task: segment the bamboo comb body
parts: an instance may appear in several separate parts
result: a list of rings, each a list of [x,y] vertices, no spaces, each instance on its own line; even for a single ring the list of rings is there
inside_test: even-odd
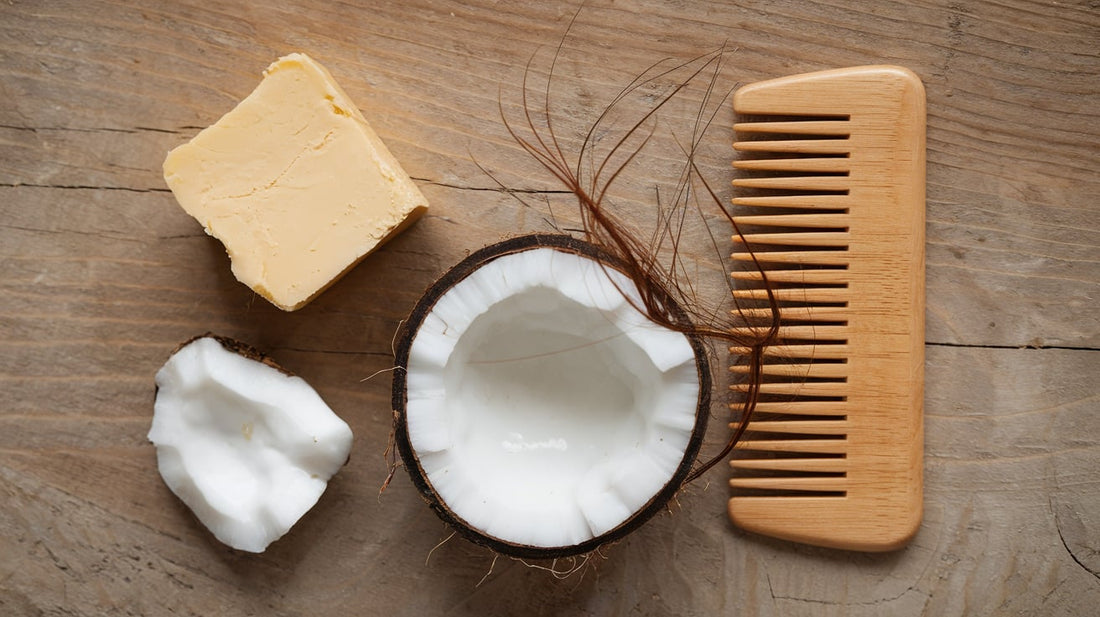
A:
[[[747,121],[736,124],[740,192],[733,202],[738,211],[734,278],[741,280],[734,294],[749,320],[769,315],[765,277],[781,309],[777,344],[764,352],[763,379],[754,416],[732,459],[733,475],[729,514],[735,524],[752,532],[815,545],[862,551],[886,551],[901,547],[915,534],[921,518],[923,429],[925,98],[921,80],[904,68],[885,66],[866,66],[792,76],[745,86],[734,95],[734,110]],[[753,254],[764,273],[754,267]]]

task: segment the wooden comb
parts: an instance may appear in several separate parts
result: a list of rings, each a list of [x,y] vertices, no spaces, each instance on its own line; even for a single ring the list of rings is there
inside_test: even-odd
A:
[[[733,253],[736,300],[749,321],[771,317],[764,277],[781,309],[777,345],[766,349],[758,405],[730,463],[734,469],[729,514],[733,523],[749,531],[808,544],[862,551],[885,551],[900,548],[915,534],[921,518],[923,423],[925,139],[925,95],[920,79],[906,69],[889,66],[865,66],[798,75],[747,85],[734,95],[734,109],[746,121],[735,124],[741,156],[733,165],[747,176],[736,179],[737,243],[748,247]],[[744,356],[748,349],[734,347],[730,353]],[[735,364],[733,370],[744,374],[748,368]]]

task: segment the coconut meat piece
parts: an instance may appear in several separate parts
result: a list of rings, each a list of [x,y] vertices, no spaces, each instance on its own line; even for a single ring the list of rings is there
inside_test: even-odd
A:
[[[219,340],[208,336],[191,341],[176,352],[156,375],[157,393],[149,439],[155,444],[159,470],[167,485],[220,541],[238,550],[260,552],[283,535],[317,502],[332,475],[347,461],[352,441],[351,430],[304,380],[226,348]]]
[[[607,533],[641,510],[670,480],[682,462],[695,424],[700,385],[694,350],[687,336],[656,325],[637,309],[641,304],[636,287],[626,276],[587,257],[553,248],[539,248],[501,256],[478,269],[440,296],[411,343],[407,369],[407,419],[409,439],[429,483],[454,514],[481,533],[515,544],[537,547],[571,546]]]

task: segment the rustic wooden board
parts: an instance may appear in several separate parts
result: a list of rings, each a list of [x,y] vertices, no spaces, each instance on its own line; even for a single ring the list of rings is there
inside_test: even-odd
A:
[[[559,3],[410,1],[402,3],[250,2],[11,2],[0,8],[0,614],[363,614],[1089,615],[1100,600],[1100,247],[1097,157],[1100,152],[1100,14],[1092,2],[1044,3],[611,2]],[[743,534],[725,519],[725,469],[716,469],[680,496],[677,506],[566,580],[451,539],[421,501],[402,471],[381,497],[390,419],[388,374],[392,334],[424,288],[469,251],[498,239],[573,221],[559,187],[515,146],[502,125],[499,108],[513,115],[527,60],[539,79],[574,13],[578,16],[563,50],[552,110],[568,147],[619,88],[652,62],[730,48],[718,86],[846,65],[887,62],[905,65],[922,77],[928,90],[928,290],[925,521],[907,549],[881,556],[806,547]],[[222,248],[176,206],[159,173],[164,153],[215,120],[252,89],[269,61],[291,51],[305,51],[327,65],[432,202],[431,213],[299,313],[283,314],[234,281]],[[351,461],[299,525],[261,556],[238,554],[216,543],[162,484],[149,442],[153,374],[178,342],[208,329],[252,342],[310,381],[356,432]],[[680,150],[660,134],[615,194],[616,201],[645,220],[657,192],[675,181]],[[726,198],[732,111],[723,109],[701,152],[702,169]],[[725,266],[695,231],[682,243],[704,294],[722,294]],[[662,128],[690,124],[698,92],[662,115]],[[484,170],[526,196],[527,207],[502,192]],[[725,437],[713,429],[706,446],[714,451]]]

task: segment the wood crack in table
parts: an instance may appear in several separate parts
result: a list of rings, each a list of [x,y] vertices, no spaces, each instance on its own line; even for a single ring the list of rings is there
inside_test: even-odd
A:
[[[0,4],[0,578],[0,614],[393,615],[463,614],[678,615],[1085,615],[1100,602],[1100,180],[1100,11],[1090,2],[657,2],[358,2],[91,2],[11,0]],[[927,316],[925,514],[919,535],[901,552],[867,555],[807,547],[744,534],[725,519],[726,470],[715,469],[680,495],[675,506],[565,580],[452,539],[401,471],[381,497],[390,427],[389,374],[392,335],[426,286],[469,252],[513,234],[576,226],[575,205],[507,135],[500,112],[516,116],[525,65],[539,79],[574,14],[559,58],[550,108],[565,148],[577,148],[582,130],[635,75],[663,57],[687,58],[728,46],[719,88],[811,70],[871,63],[902,64],[920,75],[928,92]],[[432,203],[430,213],[299,313],[281,313],[233,279],[223,248],[177,207],[160,174],[164,155],[225,113],[253,88],[272,59],[297,50],[311,54],[331,70]],[[356,433],[351,459],[316,506],[290,533],[259,557],[236,553],[218,544],[161,482],[147,435],[152,412],[153,374],[178,343],[207,330],[246,340],[308,380]],[[658,136],[616,185],[614,200],[644,223],[675,182],[681,151],[671,138]],[[721,109],[700,149],[700,169],[727,200],[732,110]],[[702,235],[693,231],[681,244],[701,293],[724,294],[725,266]],[[690,99],[661,111],[660,127],[688,126],[697,108]],[[726,437],[712,428],[705,447],[716,451]]]

